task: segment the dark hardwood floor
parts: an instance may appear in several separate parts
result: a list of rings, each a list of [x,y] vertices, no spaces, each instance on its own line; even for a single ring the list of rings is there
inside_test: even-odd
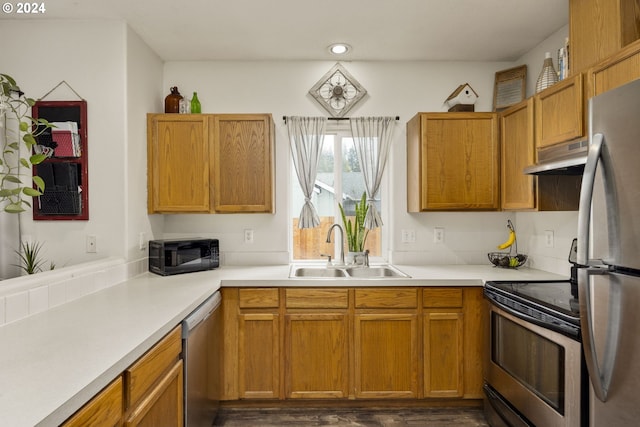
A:
[[[318,408],[262,408],[258,409],[242,408],[222,408],[212,426],[217,427],[305,427],[309,426],[370,427],[488,427],[481,408],[449,408],[435,407],[433,408],[369,408],[365,409],[337,408],[326,409]]]

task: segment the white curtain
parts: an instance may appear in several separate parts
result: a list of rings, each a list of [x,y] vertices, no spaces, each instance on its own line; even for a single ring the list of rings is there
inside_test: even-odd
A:
[[[364,224],[365,228],[372,229],[382,226],[383,222],[374,202],[380,187],[383,174],[387,161],[392,138],[394,117],[358,117],[350,119],[351,132],[364,179],[367,196],[368,209]]]
[[[327,120],[325,117],[285,117],[294,165],[300,186],[305,197],[305,201],[300,214],[298,228],[313,228],[320,225],[320,219],[314,206],[310,199],[314,188]]]

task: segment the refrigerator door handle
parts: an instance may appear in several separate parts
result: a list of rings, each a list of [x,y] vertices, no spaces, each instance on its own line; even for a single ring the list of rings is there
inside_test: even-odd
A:
[[[613,373],[617,349],[620,326],[619,310],[610,314],[609,321],[606,330],[606,341],[601,365],[599,359],[595,345],[594,322],[592,315],[592,297],[591,293],[590,276],[597,275],[607,275],[609,270],[602,268],[579,268],[578,273],[578,280],[581,324],[582,330],[582,340],[586,363],[594,392],[598,399],[604,402],[606,401]],[[620,296],[618,292],[612,292],[610,306],[620,306]]]
[[[580,193],[578,220],[578,231],[577,236],[578,246],[576,256],[577,263],[581,265],[587,265],[589,262],[589,236],[590,232],[589,228],[591,217],[591,207],[597,166],[601,155],[604,142],[604,137],[602,133],[598,133],[593,136],[589,149],[583,175]]]

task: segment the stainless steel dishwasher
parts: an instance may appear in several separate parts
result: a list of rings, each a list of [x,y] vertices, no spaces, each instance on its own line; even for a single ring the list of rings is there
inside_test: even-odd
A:
[[[221,388],[221,358],[222,324],[221,295],[219,291],[210,297],[188,316],[182,323],[182,335],[184,366],[184,405],[185,427],[210,427],[215,419],[219,405],[219,399]]]

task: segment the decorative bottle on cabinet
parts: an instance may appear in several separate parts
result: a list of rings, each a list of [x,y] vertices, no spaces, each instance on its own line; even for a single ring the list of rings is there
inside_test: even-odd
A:
[[[177,85],[170,88],[170,94],[165,97],[165,108],[164,106],[165,113],[179,113],[180,109],[180,100],[184,97],[179,93]]]
[[[536,93],[540,92],[558,82],[558,75],[554,67],[550,52],[546,52],[542,70],[537,80],[536,87]]]
[[[199,100],[197,96],[197,92],[193,92],[193,97],[191,101],[191,113],[201,113],[201,105]]]

